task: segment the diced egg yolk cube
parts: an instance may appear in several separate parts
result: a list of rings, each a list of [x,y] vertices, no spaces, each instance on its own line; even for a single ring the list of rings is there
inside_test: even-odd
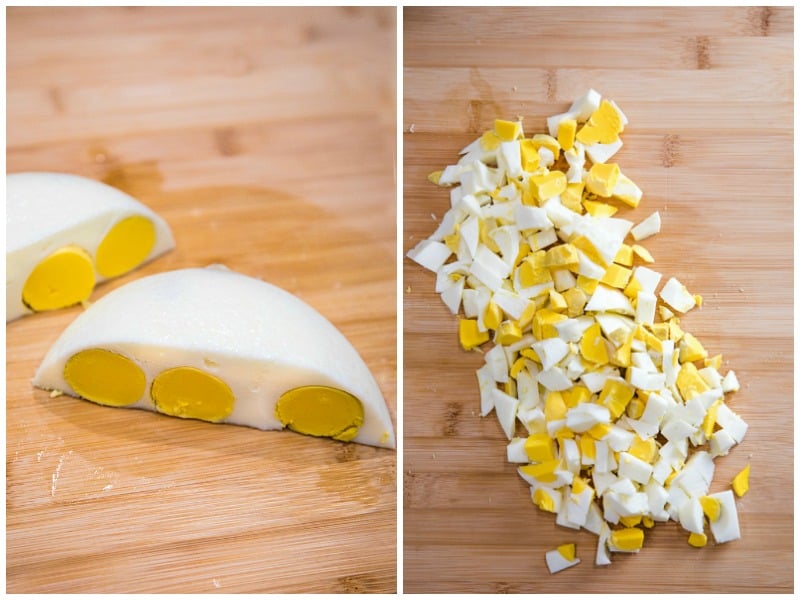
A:
[[[496,119],[494,123],[494,132],[501,141],[515,141],[520,135],[522,130],[520,122],[509,121],[500,119]]]
[[[497,342],[505,346],[513,344],[519,341],[522,337],[522,332],[520,327],[515,321],[503,321],[497,330]]]
[[[733,480],[732,485],[733,489],[737,496],[742,497],[749,489],[749,481],[750,465],[748,464],[745,468],[738,473]]]
[[[480,139],[480,145],[482,150],[489,152],[496,150],[501,145],[499,144],[503,141],[500,137],[495,131],[489,130],[482,135]]]
[[[499,328],[503,318],[503,311],[497,304],[492,301],[489,301],[484,312],[484,324],[488,329],[495,330]]]
[[[715,427],[718,409],[723,400],[717,399],[708,409],[704,417],[701,427],[703,433],[707,439],[711,438]]]
[[[545,397],[545,405],[544,412],[546,421],[556,421],[566,418],[567,408],[561,393],[556,391],[549,391]]]
[[[596,448],[594,443],[595,441],[593,437],[589,435],[582,435],[579,440],[579,448],[582,456],[586,458],[593,462],[596,457]]]
[[[581,181],[577,183],[568,183],[565,190],[560,194],[561,203],[568,208],[578,213],[582,213],[584,208],[582,200],[584,185]]]
[[[568,306],[566,300],[563,295],[551,288],[548,293],[549,301],[549,305],[550,309],[559,312],[566,310]]]
[[[699,373],[697,367],[691,362],[687,362],[682,364],[676,379],[676,384],[681,395],[686,402],[695,396],[710,389],[708,385]]]
[[[575,287],[565,290],[562,294],[567,303],[567,313],[569,317],[576,317],[582,314],[584,306],[586,305],[587,299],[586,295],[580,288]]]
[[[608,423],[598,423],[586,431],[587,434],[596,440],[602,440],[607,437],[611,429],[611,425]]]
[[[612,530],[610,534],[610,542],[613,547],[625,551],[635,551],[642,548],[644,539],[644,531],[636,527],[630,527],[617,530]]]
[[[532,494],[532,502],[543,511],[552,512],[556,512],[555,502],[552,496],[543,488],[536,488]]]
[[[617,207],[611,205],[605,202],[600,202],[600,201],[584,199],[583,202],[584,207],[589,214],[594,217],[609,217],[614,215],[618,211]]]
[[[564,119],[559,123],[557,135],[558,142],[562,150],[570,150],[574,144],[577,127],[577,121],[574,119]]]
[[[539,340],[552,337],[558,337],[558,331],[554,325],[559,322],[568,318],[566,315],[547,309],[537,310],[532,321],[532,332],[535,338]]]
[[[721,504],[719,500],[711,496],[706,495],[699,498],[700,504],[706,517],[712,522],[716,521],[719,517],[721,512]]]
[[[552,281],[552,274],[550,270],[544,266],[538,267],[534,266],[533,262],[526,258],[520,265],[518,271],[521,285],[526,288],[531,287]]]
[[[539,433],[535,434],[531,434],[526,440],[524,445],[525,451],[529,459],[534,462],[541,463],[555,459],[555,445],[553,441],[547,433]]]
[[[587,175],[585,184],[587,189],[598,196],[607,198],[611,196],[620,173],[619,165],[615,163],[597,163],[592,166]]]
[[[609,363],[609,356],[605,339],[603,338],[601,328],[599,323],[594,323],[585,330],[581,338],[579,346],[580,352],[584,359],[601,365]]]
[[[600,281],[601,283],[620,289],[625,289],[632,274],[632,270],[613,262],[607,269],[605,274]]]
[[[630,454],[643,461],[652,464],[658,456],[658,449],[655,438],[650,438],[642,439],[637,435],[633,440],[628,451]]]
[[[567,243],[558,245],[546,251],[545,258],[545,266],[549,268],[564,268],[578,264],[578,257],[576,248],[571,244]]]
[[[539,167],[540,157],[538,153],[538,149],[531,139],[524,139],[519,141],[520,147],[521,165],[523,170],[527,172],[533,172]]]
[[[638,398],[634,398],[628,405],[626,409],[626,415],[632,419],[639,419],[642,415],[644,411],[645,404],[642,400]]]
[[[461,345],[464,350],[470,350],[488,341],[489,337],[488,331],[482,332],[479,330],[477,321],[474,319],[459,319],[459,338]]]
[[[632,267],[634,258],[633,248],[629,245],[623,243],[614,259],[614,262],[627,267]]]
[[[642,520],[642,515],[633,515],[631,516],[620,517],[620,522],[627,527],[631,528],[636,526],[640,524]]]
[[[622,117],[612,103],[607,100],[603,100],[600,105],[594,112],[587,123],[578,134],[577,139],[585,144],[600,143],[606,144],[614,142],[619,138],[619,134],[624,130],[624,126]]]
[[[609,362],[613,365],[623,367],[629,367],[631,364],[631,353],[633,337],[631,333],[625,340],[609,357]]]
[[[633,397],[634,392],[634,388],[625,382],[620,380],[608,379],[604,384],[599,397],[598,402],[602,405],[607,407],[614,418],[617,419],[622,415],[627,405]]]
[[[560,171],[551,171],[544,174],[531,176],[529,180],[530,192],[541,201],[545,201],[564,192],[567,186],[567,182],[566,175]]]
[[[585,294],[590,295],[594,294],[598,284],[599,284],[599,280],[590,278],[582,275],[579,275],[577,279],[577,285]]]
[[[547,461],[540,463],[520,466],[520,470],[527,475],[536,479],[544,483],[553,483],[556,479],[555,471],[561,462],[558,458],[553,460]]]
[[[692,362],[706,358],[708,354],[698,339],[688,332],[683,334],[679,357],[680,362]]]
[[[569,389],[560,392],[568,408],[572,408],[583,402],[587,402],[591,397],[591,391],[586,387],[582,385],[576,385]]]
[[[571,485],[572,487],[572,494],[580,494],[587,489],[591,489],[587,482],[584,478],[580,477],[574,477]]]

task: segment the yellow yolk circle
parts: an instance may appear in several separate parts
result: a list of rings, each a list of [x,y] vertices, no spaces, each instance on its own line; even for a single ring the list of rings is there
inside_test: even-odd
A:
[[[134,403],[141,398],[145,391],[146,379],[144,372],[129,358],[105,349],[91,348],[79,352],[68,359],[64,368],[64,378],[76,393],[84,398],[100,404],[111,406],[124,406]]]
[[[321,437],[329,437],[342,441],[350,441],[358,434],[358,430],[364,421],[364,411],[361,402],[353,395],[342,390],[325,386],[313,385],[295,388],[284,393],[277,402],[275,412],[277,418],[287,427],[299,433]]]
[[[115,223],[105,236],[98,247],[96,254],[97,272],[104,277],[109,278],[121,275],[133,269],[142,263],[150,253],[155,244],[156,238],[156,232],[154,224],[148,218],[140,216],[130,216]]]
[[[175,367],[162,372],[154,380],[151,389],[151,397],[158,411],[173,416],[198,419],[213,422],[220,422],[232,412],[235,400],[233,392],[224,381],[204,371],[191,367]]]
[[[59,309],[79,303],[88,299],[94,287],[95,281],[94,269],[91,258],[83,249],[73,246],[69,246],[55,251],[36,265],[28,277],[23,287],[22,296],[23,303],[34,311],[41,311]]]

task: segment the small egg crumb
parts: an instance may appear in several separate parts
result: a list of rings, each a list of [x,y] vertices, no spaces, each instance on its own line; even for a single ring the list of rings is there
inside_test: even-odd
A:
[[[749,480],[750,466],[749,464],[734,477],[732,484],[732,488],[738,497],[742,497],[749,489]]]

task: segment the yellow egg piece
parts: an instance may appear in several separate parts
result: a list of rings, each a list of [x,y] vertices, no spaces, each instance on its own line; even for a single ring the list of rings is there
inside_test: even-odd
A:
[[[738,497],[742,497],[749,489],[749,482],[750,466],[749,464],[734,477],[732,484],[732,488]]]

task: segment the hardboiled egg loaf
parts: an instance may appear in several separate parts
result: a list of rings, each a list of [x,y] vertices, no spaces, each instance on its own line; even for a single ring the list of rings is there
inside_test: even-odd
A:
[[[34,378],[34,385],[110,406],[147,409],[172,416],[248,426],[264,430],[289,429],[309,435],[390,448],[396,447],[390,414],[375,380],[355,349],[329,321],[297,297],[271,284],[217,266],[172,271],[142,278],[118,288],[91,305],[63,333],[48,352]]]
[[[97,283],[126,273],[174,247],[172,233],[164,220],[137,200],[120,190],[100,182],[71,174],[40,172],[28,172],[7,175],[6,228],[7,267],[6,322],[30,313],[62,308],[86,301]]]
[[[554,513],[557,525],[577,530],[583,528],[598,535],[595,564],[610,564],[610,552],[638,552],[644,545],[647,530],[660,521],[676,520],[685,531],[689,546],[705,546],[708,529],[717,544],[741,537],[732,490],[711,493],[716,457],[725,455],[744,438],[748,424],[726,404],[726,396],[740,388],[734,371],[722,372],[722,355],[712,356],[697,338],[682,329],[679,317],[703,303],[675,277],[666,278],[652,267],[655,258],[639,243],[662,230],[658,211],[635,222],[615,216],[620,206],[638,208],[643,191],[611,159],[620,150],[627,118],[617,104],[591,89],[565,112],[547,119],[549,132],[526,137],[520,121],[496,120],[493,128],[463,149],[458,162],[428,176],[433,183],[450,188],[450,205],[436,231],[409,251],[407,256],[436,274],[436,290],[453,315],[459,315],[458,338],[463,349],[484,351],[484,364],[476,373],[483,417],[494,411],[507,440],[506,457],[530,487],[531,501],[541,510]],[[572,545],[546,554],[551,572],[577,564]],[[743,470],[732,483],[737,494],[747,492],[749,469]]]

